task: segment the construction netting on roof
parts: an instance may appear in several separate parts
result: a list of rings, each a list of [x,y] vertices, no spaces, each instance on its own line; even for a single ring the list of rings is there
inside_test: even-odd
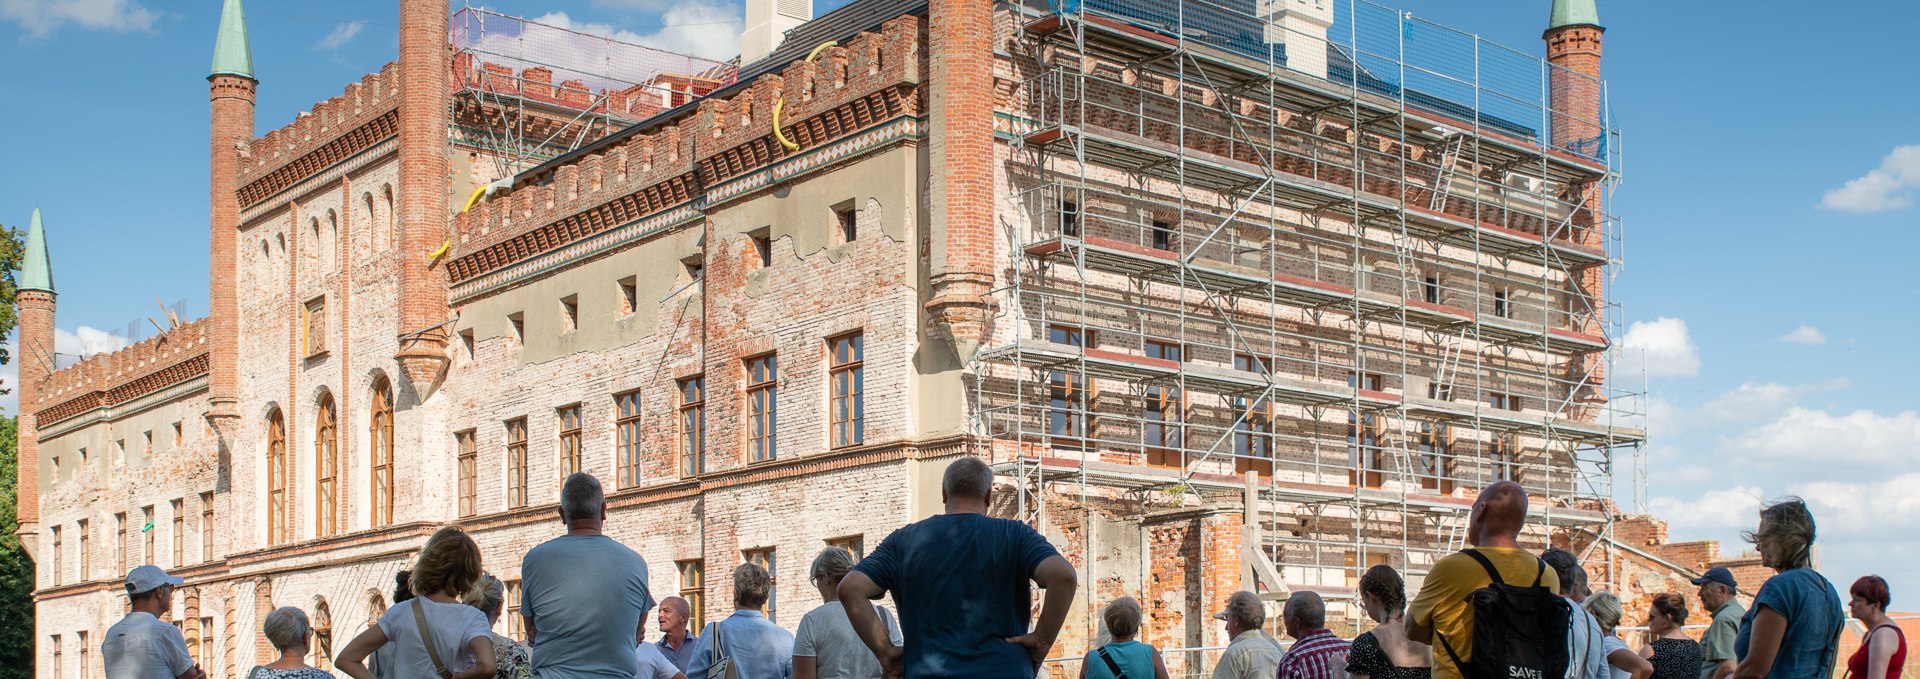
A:
[[[600,111],[628,117],[678,105],[733,83],[737,78],[737,64],[682,54],[638,44],[635,37],[616,31],[585,32],[467,6],[453,15],[450,34],[455,53],[456,87],[510,94],[573,108]]]

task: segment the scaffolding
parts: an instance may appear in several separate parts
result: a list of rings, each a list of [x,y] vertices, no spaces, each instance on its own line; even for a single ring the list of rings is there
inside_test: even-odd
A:
[[[684,105],[737,81],[737,63],[716,61],[639,45],[639,36],[609,30],[589,33],[468,6],[453,14],[450,33],[453,50],[453,135],[461,144],[484,151],[495,160],[495,177],[508,177],[667,110]]]
[[[970,364],[975,400],[970,426],[995,442],[995,467],[1020,488],[1016,512],[1045,524],[1048,497],[1170,493],[1196,504],[1243,502],[1256,580],[1264,590],[1310,589],[1349,604],[1360,572],[1386,562],[1417,582],[1438,557],[1461,547],[1474,492],[1497,479],[1517,480],[1535,497],[1529,539],[1543,544],[1556,529],[1579,526],[1611,535],[1614,455],[1643,444],[1634,395],[1605,380],[1619,313],[1603,292],[1619,264],[1621,223],[1602,209],[1619,177],[1619,134],[1608,125],[1605,83],[1511,49],[1362,0],[1314,3],[1218,0],[1055,0],[1055,5],[1012,6],[1015,85],[995,127],[1009,154],[998,310],[988,339]],[[1348,626],[1364,617],[1347,606]]]

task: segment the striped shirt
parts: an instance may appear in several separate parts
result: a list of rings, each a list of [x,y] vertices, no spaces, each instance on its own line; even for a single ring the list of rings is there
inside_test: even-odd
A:
[[[1324,628],[1302,634],[1281,659],[1279,665],[1278,679],[1333,679],[1344,677],[1350,642],[1340,639]]]

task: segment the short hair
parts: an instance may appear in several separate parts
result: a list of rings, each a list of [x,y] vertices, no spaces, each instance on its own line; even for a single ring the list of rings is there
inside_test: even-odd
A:
[[[142,592],[135,592],[133,584],[126,584],[124,587],[128,595],[130,602],[139,602],[157,595],[160,590],[165,587],[172,586],[165,584],[154,587]]]
[[[1890,604],[1890,589],[1886,579],[1876,575],[1866,575],[1855,581],[1851,586],[1849,592],[1853,596],[1857,596],[1869,603],[1876,604],[1884,612]]]
[[[275,609],[266,616],[263,626],[264,633],[275,649],[282,650],[306,644],[311,628],[307,616],[301,609],[289,606],[284,606]]]
[[[606,505],[601,484],[596,477],[586,472],[576,472],[566,477],[561,491],[560,504],[560,511],[563,521],[570,522],[578,520],[598,518]]]
[[[425,544],[416,560],[410,579],[410,589],[418,595],[437,593],[465,594],[482,576],[481,555],[476,543],[460,527],[448,526],[437,530]]]
[[[855,565],[851,553],[842,547],[830,546],[823,549],[812,562],[809,571],[809,581],[825,576],[835,582],[843,578]]]
[[[1405,584],[1398,572],[1390,566],[1383,564],[1371,566],[1362,576],[1358,584],[1362,595],[1373,595],[1392,614],[1403,610],[1406,604]]]
[[[1689,613],[1686,600],[1682,595],[1673,593],[1661,593],[1654,596],[1651,602],[1651,606],[1655,613],[1666,616],[1673,620],[1675,625],[1684,625],[1688,617]]]
[[[1755,546],[1766,566],[1777,568],[1788,568],[1810,565],[1812,546],[1816,537],[1816,524],[1804,500],[1789,496],[1763,506],[1759,512],[1761,521],[1754,531],[1744,532],[1743,537]]]
[[[992,470],[980,459],[968,456],[956,460],[947,467],[943,475],[942,490],[947,497],[988,498],[992,487],[993,477]]]
[[[661,600],[660,604],[661,610],[666,610],[671,609],[677,614],[687,618],[691,616],[690,604],[684,599],[678,596],[669,596]]]
[[[1133,637],[1139,632],[1143,615],[1142,609],[1136,600],[1128,596],[1123,596],[1113,600],[1103,608],[1101,618],[1112,637]]]
[[[1286,619],[1295,620],[1308,629],[1319,629],[1325,627],[1326,613],[1324,602],[1318,594],[1311,591],[1302,590],[1293,592],[1285,602],[1283,614]]]
[[[462,602],[477,609],[490,618],[499,614],[504,601],[505,591],[503,583],[497,578],[490,574],[483,574],[471,589],[467,591],[462,598]]]
[[[1577,557],[1570,552],[1557,548],[1549,548],[1539,557],[1550,568],[1555,571],[1559,582],[1559,593],[1563,596],[1570,596],[1579,584],[1577,572],[1580,568]]]
[[[401,570],[396,573],[395,580],[395,586],[392,599],[394,604],[403,603],[411,599],[414,595],[410,587],[410,582],[411,570]]]
[[[1266,615],[1264,605],[1253,592],[1242,590],[1232,593],[1227,599],[1225,611],[1228,620],[1234,621],[1243,629],[1259,629],[1264,626]]]
[[[1610,592],[1602,591],[1587,597],[1583,604],[1586,611],[1594,617],[1601,628],[1609,631],[1617,628],[1624,613],[1623,604],[1617,596]]]
[[[769,598],[772,585],[770,574],[760,566],[749,562],[735,568],[732,575],[735,606],[743,608],[757,608],[763,606]]]

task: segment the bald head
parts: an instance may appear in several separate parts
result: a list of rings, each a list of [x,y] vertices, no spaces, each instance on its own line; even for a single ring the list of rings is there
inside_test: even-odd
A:
[[[1511,481],[1499,481],[1485,488],[1480,494],[1474,506],[1470,526],[1470,539],[1475,546],[1496,547],[1517,547],[1517,537],[1525,523],[1529,499],[1524,489],[1518,484]]]

